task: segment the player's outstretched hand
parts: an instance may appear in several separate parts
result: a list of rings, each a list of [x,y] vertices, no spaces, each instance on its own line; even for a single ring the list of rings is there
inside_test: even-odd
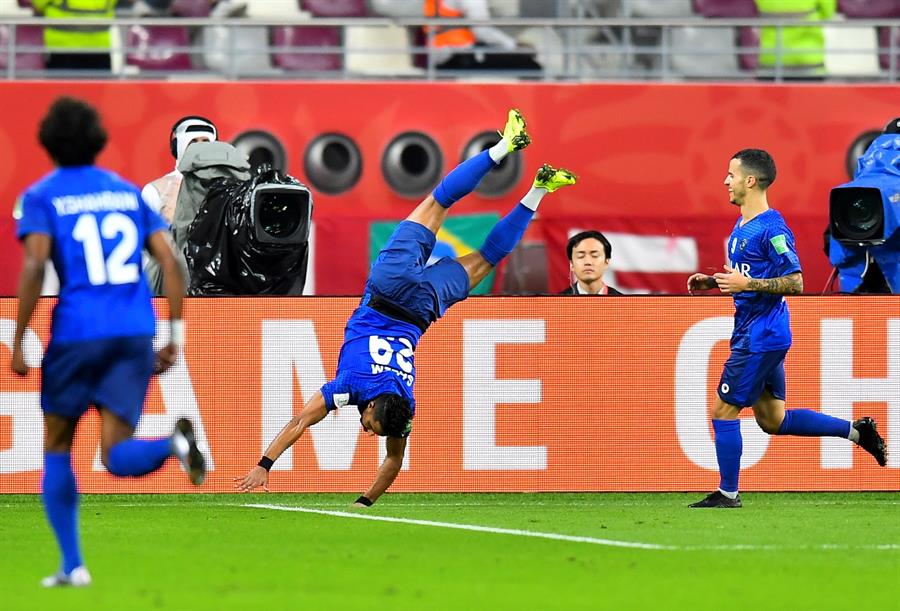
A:
[[[16,374],[23,377],[27,375],[29,368],[24,359],[24,354],[21,346],[16,346],[13,352],[11,364],[12,371]]]
[[[703,273],[695,273],[688,278],[687,283],[687,289],[689,293],[693,294],[694,291],[701,290],[707,290],[715,287],[712,282],[713,278]]]
[[[156,359],[154,367],[154,374],[161,374],[171,367],[176,361],[178,354],[178,348],[176,344],[171,343],[160,349],[156,354]]]
[[[722,293],[729,294],[739,293],[745,291],[748,283],[749,279],[739,273],[728,265],[724,265],[725,273],[720,272],[713,275],[719,289]]]
[[[256,466],[243,477],[237,477],[233,479],[235,488],[243,492],[248,492],[260,487],[267,492],[269,491],[268,484],[268,472],[262,467]]]

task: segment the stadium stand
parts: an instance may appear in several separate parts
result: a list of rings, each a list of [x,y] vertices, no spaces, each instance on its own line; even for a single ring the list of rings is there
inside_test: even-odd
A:
[[[900,18],[900,0],[841,0],[838,5],[839,10],[849,19],[858,18],[869,19]],[[900,30],[896,27],[878,27],[877,32],[877,38],[879,50],[879,63],[882,68],[895,73],[900,65]],[[894,55],[892,67],[891,48]]]
[[[341,70],[343,66],[343,56],[338,52],[341,47],[341,33],[338,28],[322,26],[276,26],[271,29],[272,51],[273,66],[292,72],[332,72]],[[323,52],[316,52],[316,48],[321,48]]]
[[[344,31],[344,38],[346,46],[344,62],[348,71],[354,74],[408,76],[423,75],[424,71],[413,66],[410,45],[410,34],[406,29],[395,25],[382,26],[384,27],[347,26]]]
[[[694,0],[694,7],[698,14],[706,18],[752,18],[757,16],[757,9],[753,0]],[[752,51],[759,48],[759,29],[751,27],[738,27],[736,31],[732,28],[731,35],[732,45],[737,40],[737,64],[743,71],[754,71],[758,66],[758,54]]]
[[[174,0],[170,6],[170,12],[174,15],[184,17],[192,17],[199,18],[208,17],[210,13],[211,7],[208,0]]]
[[[370,14],[365,0],[299,0],[299,7],[316,17],[322,17],[326,18],[335,17],[368,17]]]
[[[141,70],[162,70],[167,71],[190,70],[192,67],[191,56],[183,50],[189,48],[191,44],[189,29],[185,27],[169,26],[153,26],[133,25],[127,29],[125,38],[126,52],[126,63]]]
[[[412,0],[269,0],[262,2],[175,0],[152,14],[153,24],[144,22],[136,3],[121,0],[118,11],[122,49],[113,52],[114,74],[118,77],[184,78],[191,71],[199,77],[239,78],[305,75],[312,78],[376,78],[395,77],[454,78],[462,74],[439,74],[429,65],[423,30],[422,3]],[[581,0],[559,3],[528,3],[494,0],[489,3],[497,28],[513,35],[518,44],[534,48],[542,73],[506,71],[502,77],[553,80],[716,79],[743,80],[758,76],[759,27],[752,26],[756,13],[754,0],[621,0],[613,3]],[[844,0],[839,3],[840,15],[826,26],[826,79],[897,81],[899,60],[890,56],[892,33],[896,57],[898,47],[900,3],[893,0]],[[7,50],[4,66],[8,79],[42,70],[40,55],[26,44],[33,35],[24,33],[14,36],[19,49]],[[30,0],[6,0],[0,3],[6,42],[19,25],[38,26],[30,12]],[[791,75],[774,74],[776,82]],[[209,16],[218,20],[214,25],[205,21]],[[372,25],[363,25],[359,20],[368,18]],[[65,77],[46,73],[47,78]],[[474,74],[464,78],[485,78]]]
[[[271,29],[273,49],[272,57],[274,66],[291,72],[321,72],[338,71],[345,67],[344,57],[345,33],[340,27],[322,26],[303,27],[291,26],[276,26]],[[315,18],[364,17],[369,15],[365,2],[354,0],[323,1],[305,0],[298,3],[298,8],[303,10],[303,16]],[[357,61],[355,65],[360,73],[366,73],[364,62]],[[315,48],[322,48],[323,52],[317,53]]]
[[[11,39],[11,28],[6,25],[0,25],[0,70],[8,70],[10,45],[14,45],[14,67],[16,72],[40,71],[44,69],[44,63],[43,54],[44,50],[43,41],[43,29],[38,26],[20,26],[15,29],[14,43]]]

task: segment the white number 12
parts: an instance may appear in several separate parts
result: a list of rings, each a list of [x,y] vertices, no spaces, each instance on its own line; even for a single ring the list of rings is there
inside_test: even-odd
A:
[[[138,282],[139,276],[138,263],[127,263],[138,247],[138,231],[133,221],[124,214],[113,212],[104,217],[99,228],[96,217],[92,214],[86,213],[79,216],[72,234],[83,246],[89,282],[93,285],[113,284],[118,285]],[[101,235],[106,239],[113,239],[120,235],[121,239],[111,252],[108,259],[104,259]]]

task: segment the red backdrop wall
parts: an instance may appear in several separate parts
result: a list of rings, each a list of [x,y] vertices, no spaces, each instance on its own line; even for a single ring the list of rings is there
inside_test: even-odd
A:
[[[264,129],[276,135],[286,147],[289,172],[304,180],[302,158],[306,144],[319,133],[336,130],[355,138],[363,155],[362,178],[352,190],[339,196],[316,195],[316,293],[353,295],[361,290],[368,267],[368,221],[403,218],[415,203],[393,194],[381,176],[380,157],[391,137],[405,130],[421,130],[431,135],[444,150],[445,164],[455,163],[468,140],[479,131],[500,127],[507,107],[522,108],[535,142],[526,152],[522,182],[506,197],[494,199],[473,196],[458,206],[461,212],[505,212],[528,187],[533,170],[544,161],[571,168],[581,177],[578,185],[542,205],[540,222],[547,243],[551,291],[565,287],[568,265],[561,245],[570,228],[589,226],[631,233],[695,237],[699,269],[717,269],[723,261],[721,245],[736,216],[722,184],[729,157],[741,147],[768,148],[779,165],[779,177],[769,196],[795,230],[810,292],[820,290],[830,270],[821,248],[830,188],[846,180],[845,155],[850,142],[863,131],[880,128],[897,113],[898,87],[815,85],[520,84],[263,82],[218,83],[4,82],[0,84],[2,104],[0,183],[0,294],[13,294],[20,257],[10,212],[17,194],[51,168],[36,140],[37,124],[51,101],[61,93],[82,97],[101,108],[111,140],[98,162],[140,185],[172,168],[166,136],[174,119],[186,114],[202,114],[216,120],[224,139],[248,129]],[[681,274],[653,285],[666,289],[682,284]]]

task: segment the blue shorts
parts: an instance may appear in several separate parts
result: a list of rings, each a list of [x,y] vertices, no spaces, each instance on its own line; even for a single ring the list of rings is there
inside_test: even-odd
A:
[[[788,350],[773,351],[754,353],[743,351],[733,351],[725,364],[718,388],[718,395],[724,402],[741,408],[751,406],[757,401],[766,389],[777,399],[784,400],[786,396],[785,391],[785,377],[784,360]]]
[[[151,337],[120,337],[106,339],[58,344],[51,342],[42,363],[41,406],[45,413],[58,415],[71,420],[78,420],[91,405],[110,410],[133,428],[138,424],[155,360]]]
[[[367,285],[368,289],[417,316],[428,324],[441,317],[450,306],[467,298],[469,294],[469,278],[464,268],[455,259],[443,258],[432,265],[426,266],[437,239],[432,232],[421,224],[404,220],[397,227],[380,253],[372,267]]]

